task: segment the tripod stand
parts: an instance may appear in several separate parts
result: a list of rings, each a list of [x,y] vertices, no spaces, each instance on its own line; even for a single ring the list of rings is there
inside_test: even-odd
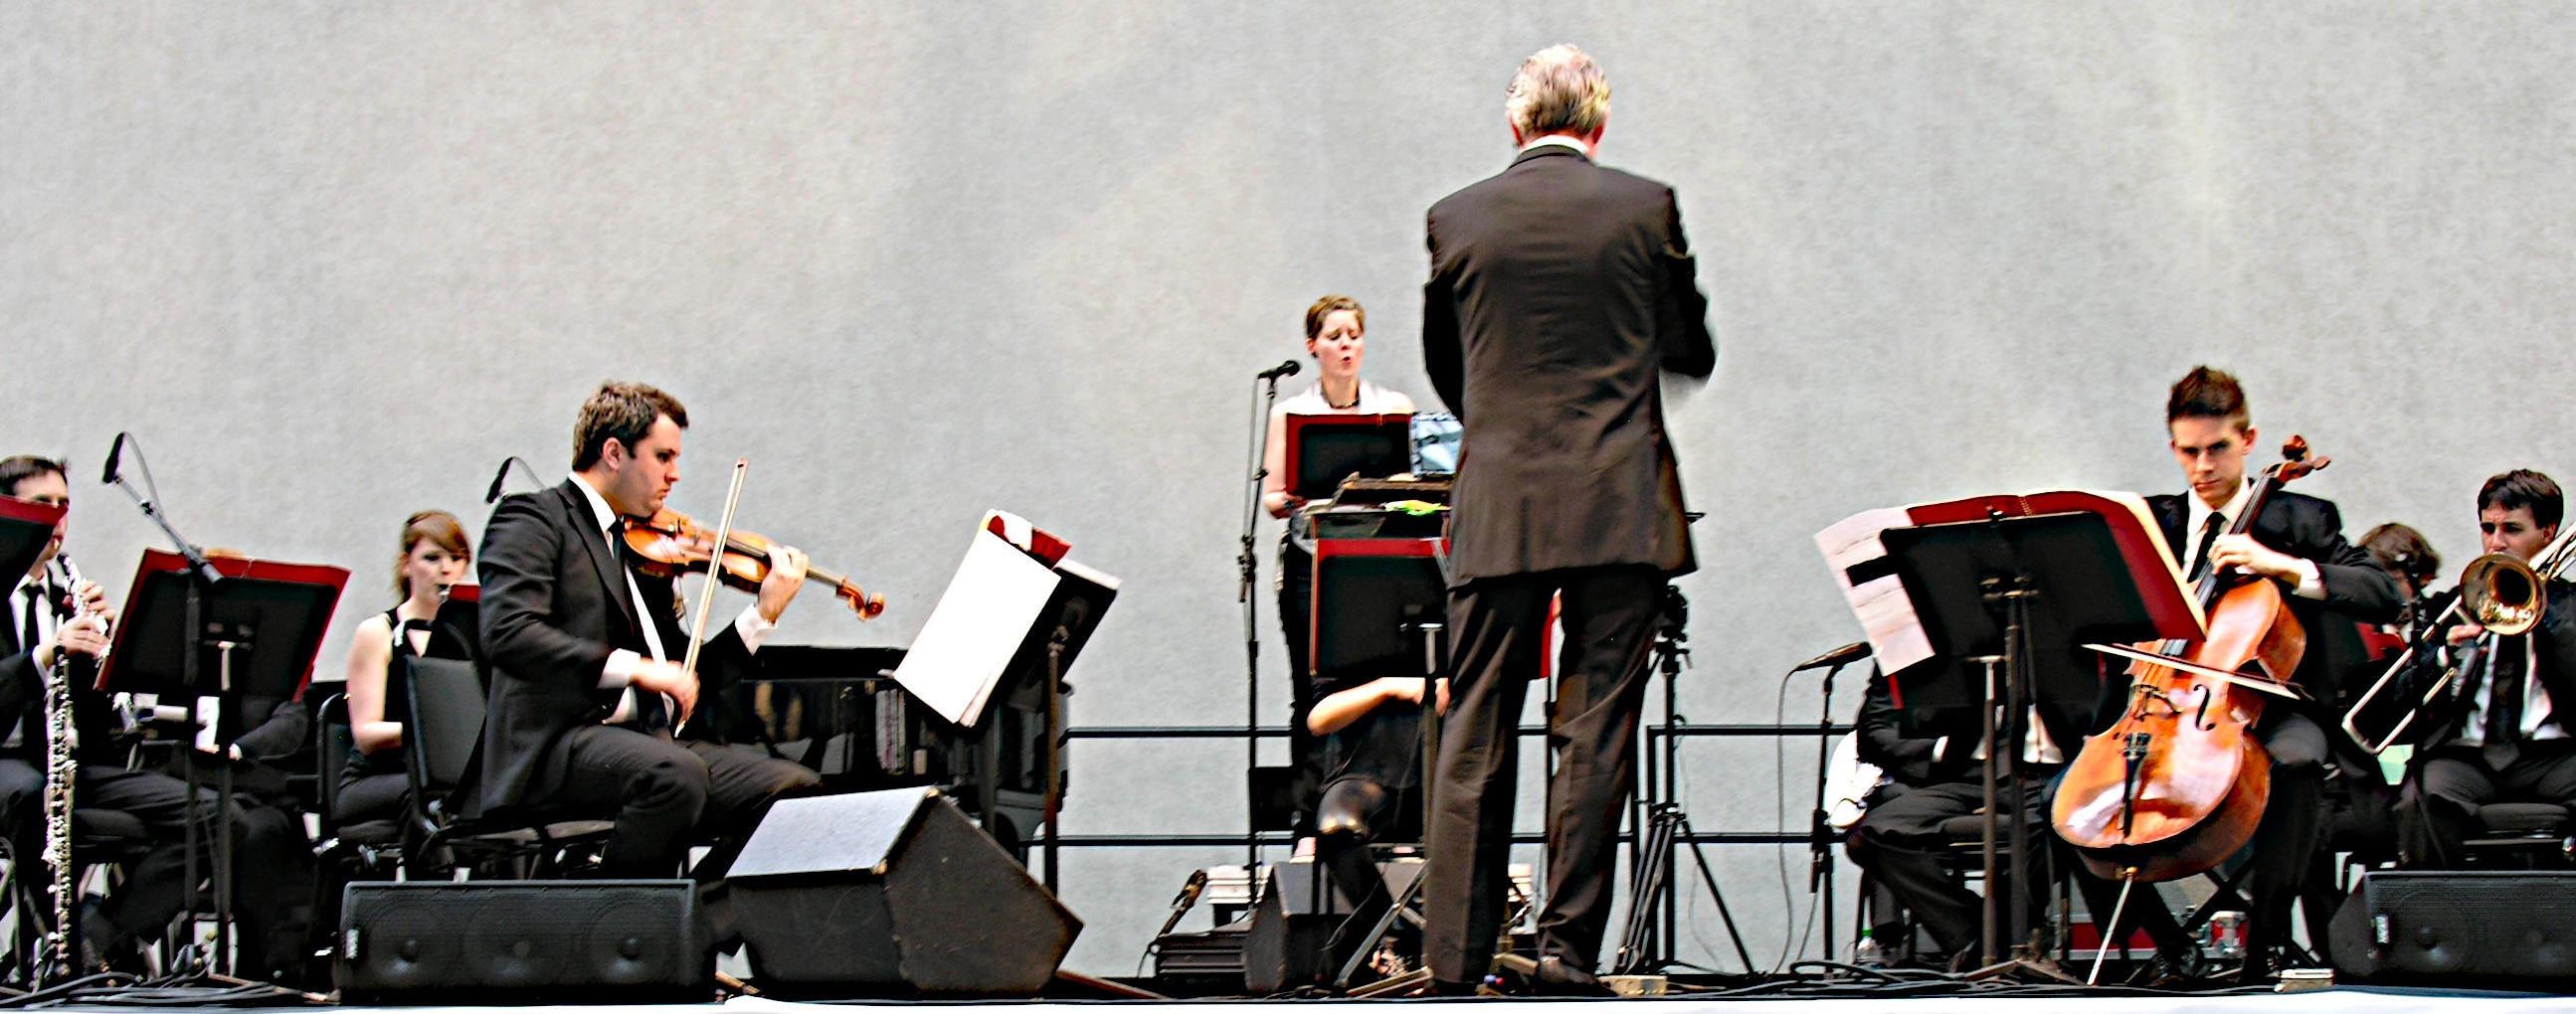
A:
[[[1717,907],[1736,954],[1748,975],[1756,970],[1726,900],[1676,797],[1678,730],[1688,723],[1678,712],[1677,679],[1687,655],[1688,602],[1676,588],[1666,584],[1659,602],[1661,613],[1651,650],[1663,685],[1665,722],[1659,733],[1661,751],[1656,763],[1640,765],[1647,775],[1640,805],[1632,811],[1631,904],[1613,965],[1616,974],[1641,974],[1672,967],[1679,900],[1672,875],[1676,845],[1687,839],[1703,883]]]

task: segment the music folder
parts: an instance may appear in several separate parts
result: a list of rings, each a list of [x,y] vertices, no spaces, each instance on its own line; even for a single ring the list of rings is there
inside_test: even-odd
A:
[[[66,507],[0,495],[0,573],[13,576],[24,575],[30,571],[50,540],[55,527],[66,512]]]
[[[898,684],[950,722],[968,728],[980,721],[992,692],[1008,678],[1015,687],[1027,673],[1043,674],[1049,645],[1061,628],[1066,638],[1059,662],[1067,670],[1117,594],[1119,580],[1068,558],[1070,544],[1011,514],[993,510],[977,528],[956,574],[892,676]]]
[[[1344,479],[1354,475],[1364,478],[1384,478],[1409,472],[1413,465],[1412,415],[1404,413],[1345,415],[1288,413],[1283,466],[1285,488],[1290,494],[1310,500],[1332,499]]]
[[[1957,661],[1961,656],[2002,653],[2003,612],[1983,600],[1983,580],[2016,574],[2038,582],[2031,618],[2033,689],[2044,699],[2091,694],[2105,665],[2087,643],[2165,639],[2198,641],[2206,623],[2142,498],[2130,493],[2044,491],[2017,495],[1983,496],[1861,512],[1817,534],[1816,541],[1879,657],[1900,705],[1968,706],[1982,699],[1982,678]]]
[[[195,577],[184,556],[157,549],[145,549],[122,611],[109,655],[102,665],[95,688],[197,703],[200,747],[209,749],[236,733],[234,711],[217,702],[251,696],[284,701],[300,695],[311,674],[320,644],[349,574],[344,568],[224,556],[208,557],[224,580],[200,586],[200,630],[186,630],[186,600]],[[192,642],[200,650],[195,686],[185,683],[184,653]],[[224,655],[217,642],[233,642],[228,687]]]

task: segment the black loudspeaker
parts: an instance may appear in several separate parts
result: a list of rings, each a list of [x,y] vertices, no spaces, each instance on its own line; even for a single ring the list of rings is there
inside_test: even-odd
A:
[[[431,1002],[702,1003],[714,998],[714,955],[699,924],[697,886],[686,880],[593,881],[355,882],[345,888],[334,975],[345,1002],[414,1004]]]
[[[2330,937],[2334,965],[2344,976],[2375,981],[2444,981],[2449,985],[2480,986],[2503,980],[2532,984],[2549,979],[2562,988],[2576,976],[2576,872],[2470,871],[2377,871],[2366,874],[2331,922]]]
[[[731,868],[728,883],[737,926],[747,945],[758,985],[771,993],[808,997],[1033,995],[1050,982],[1082,924],[937,789],[915,788],[781,800],[772,807]]]
[[[1327,942],[1351,912],[1352,906],[1334,889],[1325,867],[1315,863],[1273,863],[1242,943],[1246,991],[1266,995],[1302,986],[1320,984],[1339,970],[1328,967]]]

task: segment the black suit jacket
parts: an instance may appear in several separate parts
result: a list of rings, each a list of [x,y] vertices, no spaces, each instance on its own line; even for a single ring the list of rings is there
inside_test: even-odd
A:
[[[2277,710],[2307,712],[2331,729],[2339,718],[2318,703],[2338,699],[2337,675],[2360,659],[2332,657],[2337,639],[2319,635],[2327,622],[2392,622],[2405,607],[2403,592],[2395,579],[2342,536],[2339,510],[2329,501],[2284,490],[2271,495],[2249,533],[2262,546],[2316,563],[2326,596],[2322,602],[2298,596],[2283,587],[2283,599],[2308,634],[2308,649],[2292,679],[2314,698],[2314,702],[2267,701],[2267,716]],[[2184,494],[2149,496],[2149,505],[2171,552],[2185,559],[2197,548],[2197,533],[2186,533],[2189,507]],[[2106,685],[2094,729],[2107,728],[2126,706],[2129,682],[2123,670],[2114,668]],[[2330,735],[2330,742],[2349,738]]]
[[[504,498],[488,521],[477,566],[481,589],[481,638],[492,676],[479,771],[465,813],[475,816],[540,800],[556,787],[569,746],[566,733],[581,725],[599,723],[611,714],[622,693],[597,687],[608,656],[619,648],[649,655],[640,622],[654,622],[674,663],[687,644],[678,619],[672,580],[638,573],[635,581],[643,602],[631,601],[620,569],[627,566],[622,548],[609,545],[585,496],[570,479],[552,489]],[[702,701],[737,679],[751,655],[729,622],[702,650],[699,670]]]
[[[1662,184],[1603,167],[1568,146],[1546,145],[1521,154],[1506,171],[1440,200],[1427,215],[1432,274],[1425,291],[1424,350],[1430,380],[1465,429],[1453,500],[1449,580],[1454,587],[1477,578],[1611,564],[1649,564],[1676,574],[1694,567],[1674,456],[1665,432],[1659,370],[1705,378],[1714,368],[1715,349],[1672,189]]]

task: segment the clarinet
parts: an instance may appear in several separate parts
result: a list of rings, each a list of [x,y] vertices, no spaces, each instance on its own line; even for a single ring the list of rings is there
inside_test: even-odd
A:
[[[75,654],[58,645],[44,696],[47,785],[44,797],[45,828],[43,854],[51,867],[54,923],[46,939],[56,967],[68,978],[78,974],[77,959],[73,952],[74,885],[72,881],[72,819],[77,763],[73,755],[75,723],[71,684],[76,677]],[[82,579],[67,556],[56,556],[65,588],[53,604],[58,618],[69,621],[89,612],[79,593]],[[84,659],[87,669],[96,661]]]

